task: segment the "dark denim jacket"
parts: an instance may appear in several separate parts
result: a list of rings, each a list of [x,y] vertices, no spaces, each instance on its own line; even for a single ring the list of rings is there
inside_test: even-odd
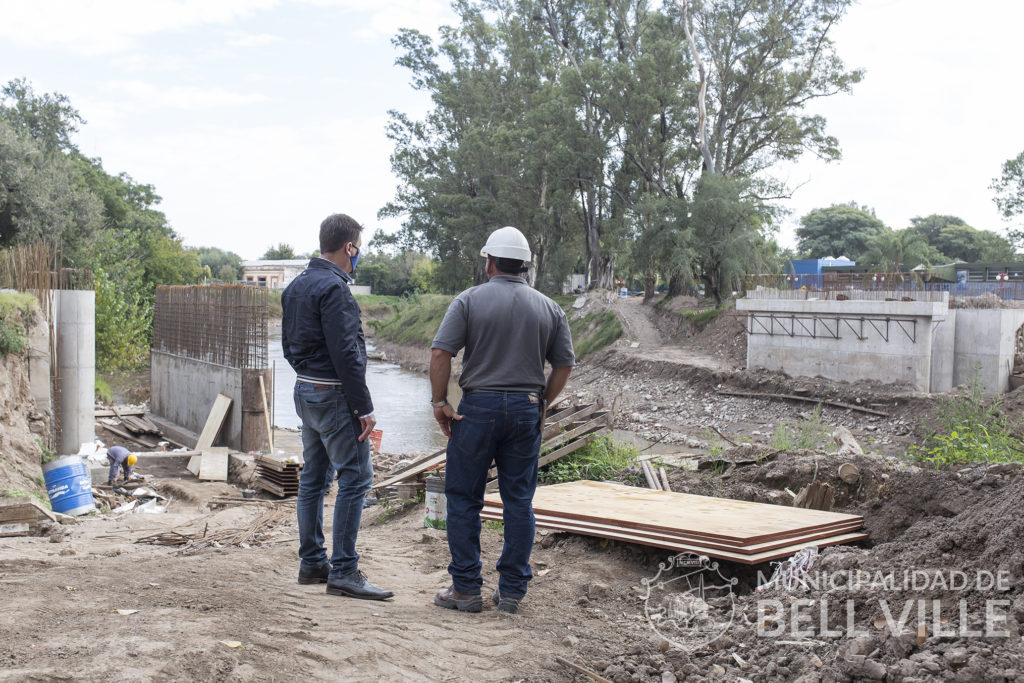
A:
[[[371,397],[365,381],[367,358],[359,308],[349,288],[353,278],[327,259],[312,258],[305,270],[288,285],[283,294],[282,344],[284,356],[300,378],[331,383],[340,381],[350,412],[359,417],[373,413]]]

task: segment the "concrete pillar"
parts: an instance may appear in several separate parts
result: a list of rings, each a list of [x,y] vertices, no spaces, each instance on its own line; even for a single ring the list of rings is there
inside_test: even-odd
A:
[[[81,444],[93,441],[94,433],[95,358],[95,292],[90,290],[61,290],[54,292],[57,324],[58,352],[58,362],[60,377],[60,409],[61,431],[59,439],[60,453],[69,454],[77,453]]]

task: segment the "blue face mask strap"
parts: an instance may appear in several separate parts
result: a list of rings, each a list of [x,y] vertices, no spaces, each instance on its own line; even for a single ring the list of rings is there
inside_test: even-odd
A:
[[[351,266],[354,273],[360,256],[360,251],[357,246],[357,251],[356,255],[350,257]]]

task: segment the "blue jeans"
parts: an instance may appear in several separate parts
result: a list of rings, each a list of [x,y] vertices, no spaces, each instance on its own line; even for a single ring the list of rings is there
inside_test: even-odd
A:
[[[297,413],[301,419],[304,465],[301,472],[297,504],[301,565],[309,570],[327,562],[323,531],[323,501],[335,475],[339,484],[334,511],[330,578],[335,579],[357,570],[359,557],[355,548],[365,497],[372,484],[373,472],[368,441],[358,442],[360,427],[358,419],[350,413],[341,387],[315,388],[311,383],[297,382],[294,391],[294,400]]]
[[[482,584],[480,554],[481,511],[487,476],[492,461],[496,464],[503,508],[504,547],[496,567],[499,573],[499,589],[502,595],[518,599],[525,595],[532,572],[529,564],[535,529],[532,501],[537,484],[539,447],[541,443],[539,402],[536,396],[518,393],[478,391],[464,396],[457,410],[464,419],[452,422],[452,434],[448,444],[445,477],[445,491],[447,499],[447,537],[452,559],[448,569],[456,591],[466,595],[480,594]]]

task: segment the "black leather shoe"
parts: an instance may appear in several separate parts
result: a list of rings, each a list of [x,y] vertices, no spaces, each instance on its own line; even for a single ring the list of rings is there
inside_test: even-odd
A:
[[[356,571],[336,579],[328,579],[326,591],[329,594],[368,600],[386,600],[394,596],[393,591],[383,590],[378,588],[369,583],[361,571]]]
[[[331,566],[329,561],[317,567],[310,569],[305,568],[300,565],[298,580],[298,584],[309,584],[324,583],[328,581],[329,573]]]

